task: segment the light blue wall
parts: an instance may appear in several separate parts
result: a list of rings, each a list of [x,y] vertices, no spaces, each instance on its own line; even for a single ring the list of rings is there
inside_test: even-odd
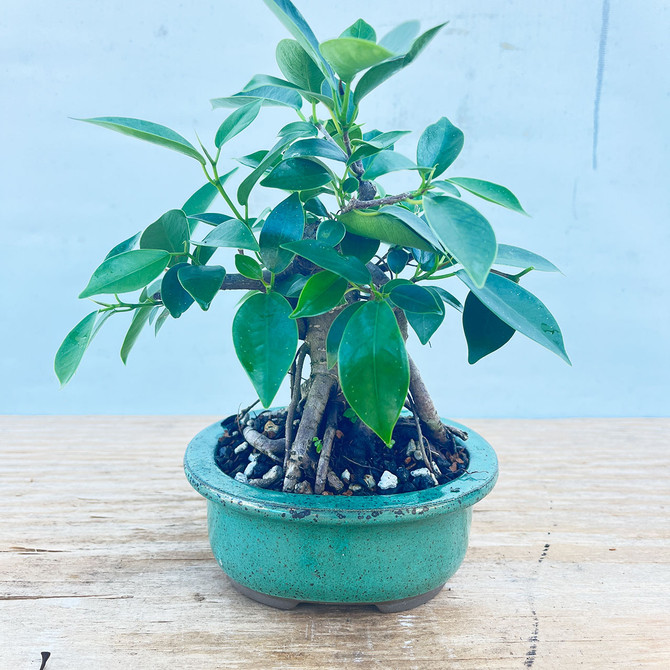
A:
[[[566,274],[530,276],[525,284],[543,298],[562,326],[574,368],[518,334],[502,351],[471,367],[456,312],[435,338],[432,350],[414,342],[411,348],[440,407],[448,415],[491,417],[668,415],[670,313],[668,285],[670,239],[668,147],[670,135],[669,49],[670,11],[665,2],[602,2],[460,0],[407,3],[399,0],[319,2],[300,3],[320,38],[332,37],[361,14],[382,33],[402,20],[419,17],[424,27],[451,21],[422,58],[368,100],[361,112],[371,127],[418,131],[444,114],[466,132],[466,146],[451,174],[489,179],[510,186],[533,216],[529,219],[487,207],[501,240],[533,249],[555,261]],[[0,411],[8,413],[225,413],[252,398],[252,388],[235,360],[229,326],[237,296],[221,294],[208,314],[194,308],[177,322],[168,322],[157,340],[145,332],[124,369],[117,355],[126,323],[108,323],[87,354],[81,370],[65,390],[59,392],[51,361],[63,335],[90,309],[75,298],[107,250],[181,202],[204,181],[195,161],[67,118],[120,114],[160,122],[190,136],[211,138],[224,113],[209,111],[208,98],[234,93],[256,72],[276,73],[273,45],[287,34],[260,1],[199,2],[131,0],[109,4],[78,1],[12,0],[4,5],[0,35],[2,107],[0,181],[2,215]],[[278,123],[293,120],[288,112],[265,109],[257,127],[229,144],[234,156],[267,146]],[[599,53],[604,56],[598,118],[597,167],[593,155]],[[603,54],[603,14],[610,24]],[[414,139],[398,147],[412,153]]]

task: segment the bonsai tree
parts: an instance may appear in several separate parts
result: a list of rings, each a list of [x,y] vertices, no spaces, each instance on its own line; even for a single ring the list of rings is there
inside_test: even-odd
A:
[[[109,317],[128,313],[132,319],[120,351],[124,364],[141,330],[152,324],[157,334],[167,319],[179,319],[189,308],[207,310],[220,291],[244,291],[233,320],[232,336],[237,356],[265,408],[269,407],[288,373],[292,392],[279,437],[277,423],[264,430],[246,410],[229,422],[240,438],[274,461],[277,486],[288,492],[324,492],[334,442],[340,440],[351,461],[360,463],[362,445],[406,450],[393,439],[403,407],[411,412],[402,425],[413,434],[414,464],[422,460],[435,484],[433,456],[465,462],[457,456],[467,435],[443,424],[405,344],[410,327],[425,346],[441,325],[461,319],[471,365],[503,346],[518,331],[568,361],[558,323],[540,300],[520,284],[525,273],[558,270],[552,263],[526,249],[498,243],[490,222],[470,203],[479,198],[525,215],[520,202],[506,187],[476,178],[452,176],[452,167],[464,145],[464,133],[443,116],[427,127],[418,138],[415,157],[407,157],[394,149],[407,130],[375,129],[359,116],[377,87],[410,64],[424,51],[443,25],[418,33],[418,22],[403,23],[379,40],[374,29],[360,18],[337,38],[319,42],[290,0],[264,0],[293,36],[278,43],[275,57],[282,76],[258,74],[238,93],[211,101],[216,109],[231,108],[211,143],[195,145],[169,128],[147,121],[116,116],[82,120],[177,151],[198,163],[208,182],[180,207],[167,211],[145,229],[111,249],[79,296],[97,305],[67,336],[56,355],[55,370],[62,385],[70,380],[95,334]],[[235,170],[226,153],[226,143],[275,106],[293,108],[298,120],[278,129],[276,144],[236,159],[244,169],[236,193],[227,185]],[[405,172],[408,186],[401,192],[387,193],[378,179],[396,170]],[[276,191],[277,205],[259,212],[253,198],[259,188]],[[235,249],[234,268],[211,262],[219,248]],[[453,295],[451,285],[465,287],[464,302]]]

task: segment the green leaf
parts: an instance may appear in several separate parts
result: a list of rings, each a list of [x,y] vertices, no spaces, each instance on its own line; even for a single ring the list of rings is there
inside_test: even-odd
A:
[[[278,273],[285,269],[291,261],[294,254],[282,248],[283,243],[300,240],[303,235],[305,217],[303,208],[298,194],[293,194],[276,206],[268,216],[260,233],[260,251],[264,264],[271,272]]]
[[[343,81],[350,82],[357,73],[392,57],[393,53],[373,42],[363,39],[351,37],[345,37],[324,41],[320,46],[321,52]]]
[[[291,307],[286,298],[275,292],[253,294],[241,304],[234,318],[232,329],[234,346],[239,360],[249,377],[264,407],[268,407],[274,398],[293,361],[298,343],[298,331],[296,321],[290,318]]]
[[[257,168],[265,157],[267,156],[268,152],[267,150],[260,150],[253,153],[236,159],[239,162],[244,165],[253,169]]]
[[[399,274],[405,268],[410,257],[406,251],[400,247],[392,247],[389,251],[387,258],[387,264],[390,270],[395,274]]]
[[[380,243],[378,239],[363,237],[347,231],[340,243],[340,251],[346,256],[352,256],[358,259],[364,264],[370,261],[375,255],[379,249]]]
[[[334,105],[332,97],[324,95],[322,93],[306,90],[295,84],[280,78],[269,75],[261,74],[256,74],[238,95],[247,95],[248,92],[256,90],[264,86],[269,86],[275,88],[281,88],[290,89],[292,92],[287,99],[292,101],[290,106],[294,106],[297,102],[296,94],[303,97],[309,102],[322,102],[328,109],[332,109]],[[275,91],[272,95],[276,95]]]
[[[394,286],[391,290],[389,295],[394,304],[407,312],[426,313],[444,313],[444,307],[440,298],[428,289],[417,284],[409,283],[404,283]]]
[[[188,221],[185,214],[182,210],[170,210],[145,229],[140,238],[140,249],[156,249],[174,253],[184,252],[185,248],[185,244],[189,239],[189,228]]]
[[[259,251],[259,246],[254,235],[244,223],[234,218],[226,217],[224,220],[217,224],[215,228],[208,233],[202,241],[195,244],[213,247],[222,247],[248,249],[254,251]],[[213,215],[211,214],[204,217],[194,217],[192,218],[209,222],[213,220]]]
[[[448,196],[431,196],[426,195],[423,200],[425,212],[429,223],[443,243],[444,247],[463,267],[479,288],[483,286],[497,253],[497,244],[494,232],[489,223],[478,211],[466,203]]]
[[[160,314],[156,320],[155,325],[155,335],[156,337],[167,319],[170,315],[168,310],[164,309]]]
[[[332,219],[326,219],[319,224],[316,235],[316,239],[320,242],[333,247],[340,243],[346,234],[346,229],[340,221]]]
[[[246,106],[259,101],[265,106],[274,106],[287,107],[298,110],[302,107],[302,99],[299,93],[293,89],[281,86],[265,85],[255,88],[246,90],[228,97],[216,98],[210,101],[213,109],[221,108],[240,107]]]
[[[305,50],[296,40],[284,39],[277,44],[276,51],[276,60],[280,70],[286,79],[303,90],[315,93],[320,93],[322,83],[324,79],[324,74]]]
[[[424,345],[428,343],[430,339],[444,321],[445,313],[443,308],[443,312],[423,313],[407,311],[405,315],[409,324],[415,332],[421,343]],[[432,290],[430,287],[428,290]]]
[[[340,35],[341,38],[350,37],[376,42],[376,33],[373,27],[362,19],[359,19]]]
[[[160,290],[163,303],[173,318],[178,318],[193,304],[194,299],[183,287],[178,275],[179,271],[184,268],[190,267],[188,263],[178,263],[167,271],[163,277]]]
[[[520,213],[527,215],[516,196],[510,190],[503,186],[490,182],[482,180],[470,178],[461,178],[455,177],[448,180],[481,198]]]
[[[166,127],[152,122],[126,117],[99,117],[84,119],[75,119],[110,129],[120,133],[150,142],[173,150],[196,159],[203,165],[207,165],[205,159],[190,142],[177,133]]]
[[[218,148],[241,132],[246,128],[255,120],[258,115],[262,105],[262,100],[257,100],[241,107],[237,109],[228,116],[219,127],[215,137],[215,144]]]
[[[208,182],[198,189],[184,204],[181,209],[187,217],[206,212],[208,208],[218,193],[216,186]],[[219,181],[223,184],[228,177],[233,174],[233,170],[225,175],[221,176]]]
[[[463,311],[463,306],[458,299],[441,287],[437,286],[429,287],[431,291],[434,291],[438,294],[445,304],[447,304],[461,312]]]
[[[393,430],[406,399],[409,386],[409,364],[404,342],[393,311],[385,302],[370,301],[366,303],[352,315],[344,331],[338,354],[339,373],[342,390],[347,401],[364,423],[370,427],[386,444],[390,444]]]
[[[324,139],[318,138],[299,140],[289,147],[284,154],[284,159],[307,156],[305,157],[315,156],[347,163],[347,156],[338,145]]]
[[[322,165],[314,161],[303,158],[290,158],[279,163],[261,183],[262,186],[287,190],[298,191],[315,188],[325,185],[331,181],[331,176],[328,170]]]
[[[445,116],[426,128],[419,139],[417,147],[417,165],[428,168],[436,168],[433,174],[434,177],[439,176],[455,161],[463,147],[464,141],[464,136],[462,131],[454,126]]]
[[[318,197],[312,197],[307,200],[303,200],[301,193],[301,199],[303,202],[305,211],[313,214],[319,217],[323,218],[328,217],[328,212],[324,205]]]
[[[110,294],[130,292],[142,288],[158,277],[167,266],[171,257],[166,251],[147,249],[139,249],[121,253],[106,260],[96,269],[87,286],[78,297],[84,298],[102,294]]]
[[[118,244],[110,250],[110,252],[106,255],[105,260],[111,258],[111,257],[130,250],[134,248],[139,240],[142,234],[143,233],[140,232]]]
[[[311,29],[301,14],[290,0],[264,0],[265,3],[300,44],[307,52],[320,66],[329,77],[333,84],[335,83],[332,70],[327,62],[321,54],[318,41]]]
[[[458,270],[457,275],[484,305],[509,326],[545,347],[570,364],[564,345],[561,331],[554,317],[538,298],[515,282],[496,274],[490,274],[484,286],[479,288],[463,270]]]
[[[559,268],[545,258],[535,253],[519,247],[502,244],[499,244],[497,254],[494,264],[526,269],[532,267],[534,270],[548,272],[560,272]]]
[[[279,131],[278,136],[281,137],[291,136],[300,137],[313,137],[317,136],[318,132],[317,128],[311,122],[296,121],[298,122],[292,122],[286,125]]]
[[[340,303],[348,286],[346,279],[327,271],[323,271],[309,277],[300,295],[296,308],[291,314],[291,318],[310,317],[319,315],[330,311]]]
[[[122,344],[120,355],[124,364],[126,364],[129,353],[134,346],[140,333],[148,321],[149,316],[153,308],[153,305],[146,305],[135,310],[129,329]]]
[[[261,280],[263,277],[262,267],[254,258],[240,254],[236,254],[234,260],[236,268],[240,274],[250,279]]]
[[[342,336],[351,316],[365,303],[361,302],[356,302],[345,307],[337,316],[331,324],[327,336],[326,343],[327,365],[330,370],[337,364],[339,347],[342,339]]]
[[[477,298],[474,293],[469,292],[465,302],[462,319],[462,323],[468,347],[468,364],[473,364],[489,354],[497,350],[509,341],[516,331],[500,319]]]
[[[293,138],[289,135],[281,138],[265,156],[254,170],[242,182],[238,188],[237,194],[238,202],[242,205],[248,204],[248,199],[251,191],[257,182],[263,175],[275,162],[280,157],[282,152],[291,142]]]
[[[366,267],[359,259],[352,256],[343,256],[334,249],[316,240],[307,239],[281,245],[286,249],[305,258],[323,269],[328,270],[343,277],[353,284],[366,285],[371,282],[370,274]]]
[[[221,266],[202,266],[186,265],[185,267],[181,267],[178,272],[178,279],[182,286],[204,311],[208,310],[211,303],[220,290],[227,271]]]
[[[418,166],[405,156],[394,151],[381,151],[372,158],[363,176],[363,180],[374,180],[381,176],[395,171],[408,170],[419,170]]]
[[[295,298],[299,296],[309,277],[297,274],[284,279],[275,281],[275,290],[286,297],[291,298]]]
[[[337,217],[345,226],[347,230],[361,236],[377,239],[385,243],[417,248],[425,250],[442,249],[443,245],[435,233],[427,223],[404,208],[397,206],[386,206],[377,211],[354,210],[341,214]]]
[[[368,140],[355,142],[356,147],[348,161],[349,164],[373,155],[392,146],[402,137],[410,133],[407,131],[388,131],[390,132],[380,133],[373,138]]]
[[[412,20],[403,23],[397,26],[384,36],[379,42],[379,44],[395,54],[405,54],[410,48],[420,29],[420,21]]]
[[[362,76],[356,87],[354,98],[355,105],[359,105],[361,100],[379,85],[398,72],[413,62],[416,58],[426,47],[439,31],[447,23],[443,23],[426,31],[414,40],[407,54],[392,59],[381,63],[373,67]],[[392,51],[386,43],[386,47]]]
[[[460,191],[452,184],[448,181],[444,180],[439,180],[437,181],[432,181],[431,186],[435,187],[446,194],[456,197],[461,197]]]
[[[93,311],[85,317],[66,335],[55,356],[54,369],[61,386],[66,385],[75,373],[92,338],[94,333],[94,327],[98,311]]]

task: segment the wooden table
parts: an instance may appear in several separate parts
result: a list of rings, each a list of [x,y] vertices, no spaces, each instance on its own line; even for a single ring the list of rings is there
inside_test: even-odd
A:
[[[181,471],[182,452],[189,438],[214,418],[206,417],[0,417],[0,571],[0,669],[39,669],[42,651],[52,652],[45,670],[205,670],[249,668],[321,669],[332,668],[438,669],[531,668],[670,668],[670,419],[492,420],[465,421],[493,442],[501,462],[501,476],[495,491],[475,508],[470,549],[462,567],[437,598],[415,611],[384,616],[372,608],[301,606],[291,613],[273,610],[243,598],[233,590],[211,556],[207,540],[204,501],[189,487]]]

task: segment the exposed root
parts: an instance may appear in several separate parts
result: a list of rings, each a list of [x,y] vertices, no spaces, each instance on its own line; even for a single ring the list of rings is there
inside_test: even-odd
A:
[[[288,408],[285,429],[285,442],[286,446],[283,466],[285,472],[287,468],[289,455],[293,441],[293,436],[294,428],[293,423],[297,407],[301,397],[302,372],[307,351],[307,344],[303,343],[299,349],[292,365],[290,373],[291,377],[291,399]]]
[[[330,455],[337,428],[337,424],[339,408],[335,402],[331,402],[328,411],[326,419],[326,426],[322,442],[322,446],[316,472],[314,491],[315,494],[320,495],[323,493],[329,472]]]
[[[410,401],[410,406],[412,411],[417,433],[419,451],[420,451],[424,463],[430,466],[431,473],[433,470],[433,462],[431,453],[430,444],[428,450],[426,452],[423,433],[421,427],[421,421],[417,411],[416,410],[416,406],[412,398]]]
[[[278,463],[282,463],[283,459],[279,456],[285,452],[285,438],[271,439],[249,426],[243,428],[243,436],[246,442],[259,451]]]

